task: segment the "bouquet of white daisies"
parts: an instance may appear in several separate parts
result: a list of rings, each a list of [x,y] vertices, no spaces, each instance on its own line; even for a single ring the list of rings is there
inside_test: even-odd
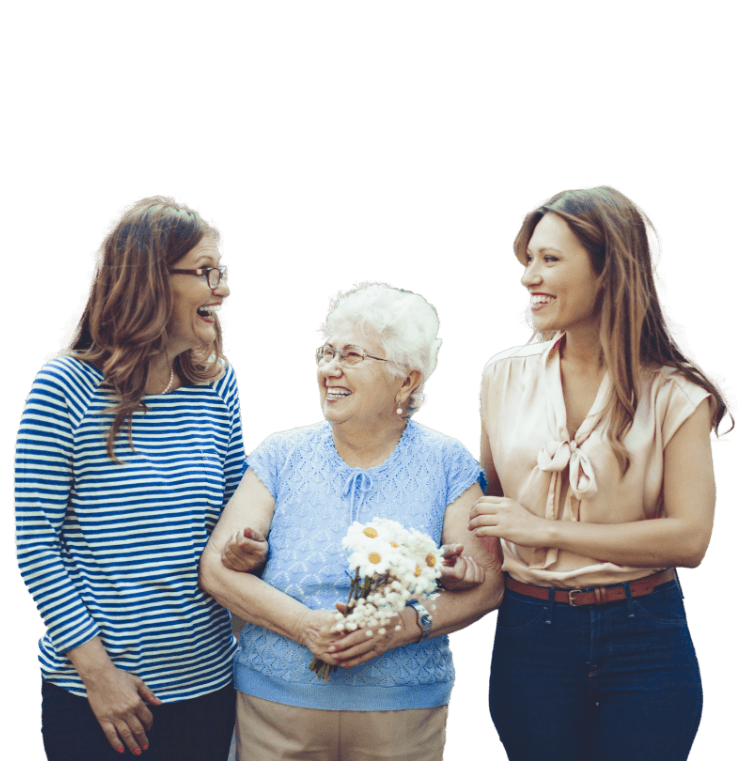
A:
[[[373,636],[372,626],[379,627],[379,633],[384,634],[386,625],[404,608],[409,599],[427,597],[436,591],[443,566],[443,553],[430,537],[416,530],[406,529],[396,521],[377,518],[366,524],[353,522],[342,542],[343,546],[350,551],[348,562],[354,577],[344,613],[337,613],[335,632],[365,630],[368,637]],[[309,668],[327,680],[336,667],[314,658]]]

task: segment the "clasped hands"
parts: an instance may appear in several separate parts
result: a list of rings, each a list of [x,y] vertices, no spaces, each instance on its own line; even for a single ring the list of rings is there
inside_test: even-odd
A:
[[[370,626],[354,631],[338,630],[337,612],[330,610],[308,610],[298,623],[295,639],[309,649],[315,657],[327,663],[348,668],[365,662],[402,643],[403,620],[399,613],[384,626]],[[268,553],[268,543],[262,533],[249,527],[236,532],[224,546],[221,555],[222,564],[228,569],[238,572],[250,572],[260,567],[266,560]],[[462,591],[474,588],[483,582],[486,571],[472,558],[463,554],[464,547],[460,544],[442,545],[444,556],[444,568],[440,580],[441,586],[450,591]],[[344,603],[336,603],[337,611],[343,613],[346,609]]]

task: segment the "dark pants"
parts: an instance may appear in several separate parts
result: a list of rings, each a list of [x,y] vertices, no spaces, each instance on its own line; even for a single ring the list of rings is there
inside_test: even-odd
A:
[[[106,761],[128,757],[154,761],[227,761],[235,716],[235,691],[231,684],[221,690],[197,698],[158,706],[148,706],[153,715],[154,724],[147,734],[150,745],[140,756],[133,756],[127,748],[123,755],[115,751],[108,742],[86,699],[75,695],[46,681],[42,681],[42,731],[45,749],[49,761]]]
[[[510,761],[680,761],[687,759],[701,719],[702,691],[698,664],[687,627],[681,594],[676,580],[659,586],[653,594],[598,606],[571,607],[566,604],[541,601],[507,590],[498,618],[491,673],[489,710]]]

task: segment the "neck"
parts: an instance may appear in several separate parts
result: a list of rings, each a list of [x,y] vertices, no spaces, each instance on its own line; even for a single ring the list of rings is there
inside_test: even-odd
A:
[[[581,368],[586,372],[603,370],[603,365],[598,325],[593,325],[571,329],[566,334],[561,349],[561,359],[565,362]]]
[[[391,420],[384,420],[375,425],[366,423],[354,424],[350,421],[331,425],[334,444],[339,455],[350,467],[356,467],[366,469],[380,465],[392,454],[407,424],[406,418],[398,416]]]
[[[145,386],[145,393],[150,394],[161,394],[165,390],[169,383],[171,378],[171,370],[173,370],[173,361],[174,357],[170,356],[167,352],[163,352],[151,361],[149,366],[148,377]],[[176,379],[174,375],[173,384],[169,387],[171,391],[176,384]]]

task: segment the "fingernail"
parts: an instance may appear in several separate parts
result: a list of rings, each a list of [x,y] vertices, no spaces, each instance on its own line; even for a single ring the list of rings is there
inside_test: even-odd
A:
[[[141,752],[140,748],[135,748],[133,752],[134,752],[135,755],[141,755],[142,750]]]
[[[119,747],[115,750],[119,753],[124,753],[124,749],[123,747]]]
[[[144,745],[142,749],[144,751],[148,750],[149,745]]]

